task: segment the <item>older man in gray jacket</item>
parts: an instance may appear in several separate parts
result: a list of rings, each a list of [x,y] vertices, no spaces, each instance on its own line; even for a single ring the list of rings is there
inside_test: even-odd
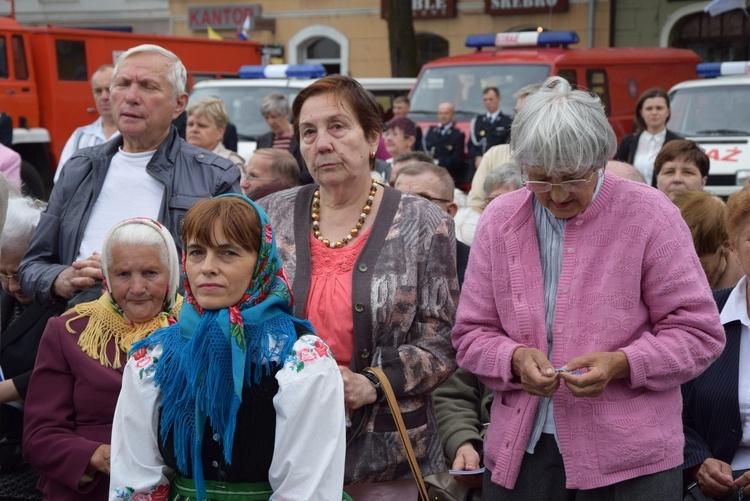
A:
[[[102,279],[99,253],[108,230],[116,223],[130,217],[149,217],[164,223],[180,246],[180,228],[185,212],[198,200],[229,192],[239,192],[239,172],[232,163],[207,151],[190,145],[180,139],[171,123],[187,106],[186,70],[176,55],[156,45],[142,45],[130,49],[119,57],[113,73],[111,100],[114,119],[122,137],[104,144],[80,150],[70,158],[53,190],[48,208],[42,215],[38,228],[19,270],[22,288],[27,296],[43,306],[63,308],[79,292],[90,289],[87,299],[92,299],[101,293],[96,286]]]

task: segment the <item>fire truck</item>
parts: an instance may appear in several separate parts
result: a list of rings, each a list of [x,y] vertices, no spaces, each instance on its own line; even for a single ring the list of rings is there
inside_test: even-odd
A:
[[[51,188],[53,170],[68,138],[77,127],[90,123],[97,118],[89,77],[103,64],[114,64],[117,57],[129,48],[146,43],[159,45],[175,53],[183,61],[188,73],[188,87],[201,80],[237,76],[237,69],[243,64],[261,64],[261,48],[258,42],[221,40],[48,27],[24,27],[11,18],[0,18],[0,110],[10,115],[13,121],[13,147],[22,157],[26,164],[21,168],[27,172],[30,164],[39,175],[47,188]]]
[[[599,95],[605,106],[607,115],[619,141],[625,135],[633,132],[635,107],[640,93],[652,87],[669,88],[678,82],[696,78],[696,65],[701,61],[699,56],[690,50],[665,48],[597,48],[571,49],[567,46],[579,42],[579,36],[573,31],[536,31],[467,36],[466,46],[477,49],[474,53],[439,59],[424,65],[410,97],[411,105],[410,117],[424,129],[436,122],[436,111],[439,104],[449,102],[454,105],[458,127],[468,134],[469,122],[474,115],[486,113],[482,100],[482,90],[491,86],[499,89],[502,99],[499,107],[505,115],[512,116],[515,102],[511,95],[528,84],[540,83],[550,76],[561,76],[577,87],[587,89]]]

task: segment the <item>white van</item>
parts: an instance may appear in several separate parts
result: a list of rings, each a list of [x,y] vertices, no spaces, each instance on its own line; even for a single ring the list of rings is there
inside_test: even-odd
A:
[[[229,115],[230,121],[237,127],[238,139],[238,154],[247,160],[256,148],[256,141],[259,136],[270,131],[260,112],[260,104],[264,97],[272,92],[280,92],[285,95],[290,105],[301,90],[321,76],[325,76],[325,69],[320,65],[268,65],[263,67],[257,66],[244,66],[240,71],[240,79],[205,80],[196,84],[190,96],[191,100],[212,96],[221,97]],[[412,78],[362,78],[358,80],[366,90],[370,90],[383,108],[385,116],[389,116],[393,100],[398,95],[408,95],[416,80]]]
[[[698,66],[698,74],[706,78],[699,80],[690,80],[676,85],[670,89],[671,118],[668,123],[668,128],[687,139],[694,140],[705,150],[711,161],[706,190],[725,197],[740,189],[750,177],[750,62],[732,62],[728,63],[703,63]]]

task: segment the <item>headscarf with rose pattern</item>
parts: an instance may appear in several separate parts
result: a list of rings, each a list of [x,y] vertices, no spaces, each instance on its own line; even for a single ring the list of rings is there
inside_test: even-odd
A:
[[[111,361],[106,349],[112,339],[122,353],[128,353],[133,343],[144,338],[156,330],[174,323],[182,304],[182,298],[179,294],[179,281],[180,277],[179,260],[174,240],[168,230],[157,221],[147,218],[137,217],[124,220],[112,227],[103,241],[101,260],[104,293],[98,300],[79,304],[66,313],[78,313],[66,322],[66,329],[71,333],[76,333],[72,326],[73,321],[82,318],[87,318],[87,324],[78,337],[78,346],[88,355],[106,367],[121,368],[120,357],[117,353]],[[136,323],[126,320],[122,310],[109,290],[111,264],[109,260],[112,245],[129,244],[122,241],[113,241],[114,236],[122,227],[137,225],[151,229],[161,237],[163,247],[166,251],[167,262],[164,263],[169,273],[167,289],[161,310],[153,319],[142,323]]]
[[[222,446],[225,462],[231,463],[236,416],[242,401],[242,386],[258,384],[265,373],[270,373],[270,362],[283,362],[296,341],[298,329],[304,333],[314,331],[309,322],[295,318],[292,313],[293,302],[290,285],[277,250],[273,231],[267,214],[246,196],[228,194],[217,197],[237,197],[247,202],[258,214],[261,225],[261,240],[256,264],[250,285],[238,304],[218,310],[204,310],[196,301],[185,276],[186,299],[177,324],[157,332],[134,347],[163,345],[163,353],[156,366],[154,381],[163,394],[160,421],[160,437],[163,445],[172,432],[177,468],[194,479],[198,501],[205,497],[205,489],[201,460],[202,442],[207,417]],[[183,271],[185,275],[185,255],[183,250]]]

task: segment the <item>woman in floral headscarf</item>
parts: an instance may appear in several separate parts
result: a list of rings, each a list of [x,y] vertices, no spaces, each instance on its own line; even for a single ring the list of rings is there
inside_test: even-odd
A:
[[[343,383],[336,364],[326,344],[313,334],[311,325],[292,316],[292,297],[266,213],[244,196],[228,195],[198,202],[187,214],[183,226],[186,302],[177,324],[159,331],[134,347],[135,353],[126,368],[113,429],[111,499],[151,500],[256,499],[326,501],[341,499],[344,469],[345,441]]]
[[[174,322],[183,300],[178,294],[179,264],[175,243],[167,230],[157,222],[143,217],[121,222],[109,232],[104,242],[101,259],[105,292],[99,300],[80,304],[61,316],[50,320],[43,334],[26,398],[23,450],[31,466],[40,473],[39,489],[46,499],[58,501],[107,500],[110,465],[110,441],[112,422],[127,354],[133,343]]]

